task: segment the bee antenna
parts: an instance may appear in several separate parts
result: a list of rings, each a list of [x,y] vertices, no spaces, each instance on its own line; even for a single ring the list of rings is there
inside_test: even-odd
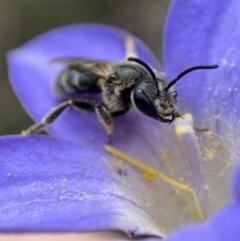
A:
[[[187,69],[178,75],[174,80],[170,81],[170,82],[166,88],[165,87],[165,91],[166,91],[172,87],[174,84],[175,86],[175,83],[185,75],[189,73],[190,72],[200,69],[214,69],[218,68],[218,65],[200,65],[198,66],[194,66],[190,68]]]
[[[158,84],[155,73],[153,71],[151,67],[141,60],[137,58],[131,57],[130,57],[126,60],[135,62],[145,67],[148,71],[152,77],[156,85],[157,89],[157,95],[159,95],[159,91]]]

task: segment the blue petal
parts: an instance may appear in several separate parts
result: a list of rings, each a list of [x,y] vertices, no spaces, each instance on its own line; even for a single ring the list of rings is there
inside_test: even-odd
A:
[[[5,232],[29,232],[34,231],[43,232],[54,231],[58,232],[69,231],[76,231],[119,230],[123,231],[130,235],[139,235],[146,234],[161,235],[161,233],[154,223],[149,215],[136,203],[129,199],[128,190],[119,180],[115,178],[109,162],[98,154],[80,146],[66,141],[62,141],[45,136],[21,137],[4,137],[0,139],[0,161],[1,165],[0,174],[0,184],[1,188],[0,197],[0,231]]]
[[[200,226],[195,226],[189,227],[179,231],[174,234],[168,239],[166,241],[204,241],[240,241],[240,224],[239,220],[240,214],[240,202],[234,203],[228,206],[215,215],[213,218],[206,223]]]
[[[221,115],[222,121],[234,127],[238,120],[240,111],[239,107],[240,103],[239,93],[240,87],[239,75],[240,65],[240,57],[239,53],[240,45],[240,20],[239,16],[240,2],[235,0],[223,1],[214,0],[210,1],[206,0],[194,0],[190,1],[178,0],[173,0],[168,16],[165,31],[165,51],[164,55],[166,71],[171,79],[185,69],[194,65],[205,64],[218,64],[220,69],[214,70],[200,70],[190,74],[180,81],[177,85],[178,92],[183,109],[190,111],[194,114],[197,121],[202,124],[210,124]]]

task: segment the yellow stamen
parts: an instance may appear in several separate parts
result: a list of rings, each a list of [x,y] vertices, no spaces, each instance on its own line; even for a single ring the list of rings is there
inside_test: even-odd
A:
[[[194,191],[189,186],[181,183],[156,170],[142,162],[130,156],[119,150],[108,145],[106,145],[105,148],[106,151],[117,157],[122,159],[122,160],[126,161],[134,166],[138,167],[139,168],[147,173],[152,174],[152,176],[156,176],[157,177],[163,181],[169,183],[170,185],[178,188],[192,193]]]
[[[143,176],[145,180],[150,181],[149,179],[153,180],[154,178],[158,178],[167,183],[173,187],[186,191],[192,194],[194,198],[198,213],[200,218],[204,220],[204,217],[198,200],[194,191],[190,186],[177,181],[173,179],[159,171],[158,171],[151,167],[141,161],[138,160],[115,148],[111,146],[107,145],[105,145],[105,150],[109,153],[116,157],[128,162],[129,163],[137,167],[145,172]]]

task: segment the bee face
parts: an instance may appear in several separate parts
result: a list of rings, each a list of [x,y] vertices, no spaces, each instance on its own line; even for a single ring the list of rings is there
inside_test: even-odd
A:
[[[163,96],[157,97],[154,101],[154,105],[159,116],[163,117],[168,116],[170,116],[174,111],[174,104],[175,104],[168,94],[167,92],[163,98]]]
[[[173,115],[174,111],[174,106],[176,102],[176,92],[174,88],[175,87],[173,87],[167,91],[163,90],[167,86],[167,82],[163,79],[157,79],[158,88],[159,92],[158,90],[157,92],[156,83],[152,78],[151,76],[150,76],[141,81],[136,87],[132,95],[132,101],[139,111],[152,118],[157,119],[161,119],[165,117]]]
[[[159,115],[163,117],[172,115],[174,112],[175,105],[177,101],[177,96],[175,88],[172,86],[170,89],[166,90],[165,89],[167,85],[167,82],[164,80],[159,80],[159,96],[154,100],[154,104],[156,107],[158,114]]]
[[[134,61],[140,64],[146,68],[151,76],[151,78],[147,78],[143,80],[139,83],[133,91],[132,96],[132,101],[139,111],[150,117],[166,123],[171,123],[176,117],[181,115],[175,110],[175,106],[177,99],[177,95],[176,91],[174,87],[177,81],[190,72],[200,69],[213,69],[218,68],[218,65],[204,65],[194,66],[184,71],[178,75],[175,79],[168,83],[165,79],[158,79],[153,71],[147,64],[140,60],[135,58],[128,58],[129,61]],[[163,118],[171,115],[171,119]]]

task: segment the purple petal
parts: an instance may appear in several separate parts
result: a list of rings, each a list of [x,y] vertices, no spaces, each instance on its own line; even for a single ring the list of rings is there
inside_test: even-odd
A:
[[[240,224],[239,220],[240,214],[240,202],[234,203],[228,206],[215,215],[211,220],[200,226],[195,226],[189,227],[179,231],[174,234],[168,239],[166,241],[203,241],[236,241],[240,240]]]
[[[87,58],[105,60],[123,61],[126,55],[124,40],[126,36],[126,32],[116,28],[100,25],[95,25],[78,25],[59,28],[42,35],[29,42],[20,48],[11,52],[8,57],[9,71],[10,76],[13,87],[23,106],[35,121],[39,122],[53,107],[57,106],[60,102],[52,92],[52,83],[62,68],[51,63],[54,59],[70,57]],[[91,146],[93,138],[95,145],[106,143],[106,135],[105,131],[97,119],[95,114],[84,114],[75,110],[68,110],[47,130],[54,135],[66,139],[83,143]],[[148,48],[138,39],[134,38],[138,54],[140,58],[148,63],[156,69],[160,69],[159,64]],[[135,121],[137,115],[131,114],[127,116],[128,122],[119,122],[119,133],[122,125],[129,125],[127,131],[131,132],[131,123]]]
[[[109,162],[98,154],[91,151],[78,145],[45,136],[21,137],[18,136],[14,137],[5,137],[0,139],[0,161],[1,165],[0,174],[0,184],[1,188],[0,197],[0,231],[5,232],[29,232],[33,231],[42,232],[54,231],[58,232],[69,231],[77,231],[120,230],[132,235],[150,234],[161,235],[160,231],[153,222],[151,218],[144,210],[141,206],[129,199],[128,190],[114,175]]]
[[[236,124],[239,117],[239,93],[240,83],[239,79],[240,61],[239,48],[240,50],[240,21],[239,14],[240,2],[232,0],[228,1],[221,1],[215,0],[211,1],[205,0],[194,0],[190,1],[176,0],[172,4],[168,16],[165,31],[165,52],[164,57],[166,70],[169,77],[172,78],[185,69],[194,65],[205,64],[218,64],[220,69],[214,70],[199,70],[187,76],[177,84],[178,93],[180,98],[180,104],[184,110],[190,111],[194,114],[197,121],[202,124],[210,124],[220,115],[225,121],[231,125],[231,129]]]

